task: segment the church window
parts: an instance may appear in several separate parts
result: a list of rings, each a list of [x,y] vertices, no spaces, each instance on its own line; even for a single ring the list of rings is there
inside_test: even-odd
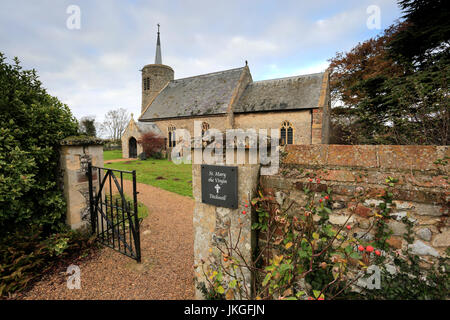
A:
[[[294,130],[292,124],[288,121],[283,121],[283,122],[280,129],[280,143],[281,145],[292,144],[294,143],[294,139],[293,134],[294,136]]]
[[[150,88],[150,78],[148,77],[146,78],[144,78],[144,84],[143,82],[144,88],[144,90],[149,90]]]
[[[172,125],[169,125],[168,130],[168,139],[169,147],[175,147],[176,145],[176,137],[175,135],[176,127]]]

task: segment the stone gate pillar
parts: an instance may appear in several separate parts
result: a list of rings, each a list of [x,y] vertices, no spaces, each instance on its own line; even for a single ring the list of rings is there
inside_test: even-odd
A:
[[[227,166],[237,166],[237,208],[233,209],[202,203],[202,193],[201,164],[192,164],[193,182],[193,193],[195,200],[195,204],[193,221],[194,233],[194,263],[197,267],[195,271],[196,276],[195,287],[195,295],[196,299],[205,299],[202,293],[197,286],[203,282],[207,287],[207,282],[202,271],[202,265],[205,270],[217,270],[223,261],[223,257],[218,247],[225,248],[224,241],[230,241],[229,232],[231,230],[231,240],[235,245],[240,232],[238,247],[248,262],[252,259],[252,254],[256,244],[255,236],[251,229],[253,220],[250,202],[256,193],[259,177],[260,164],[249,164],[248,159],[249,150],[246,149],[245,164],[221,164]],[[252,278],[250,271],[244,268],[242,273],[238,273],[242,284],[244,278],[249,291]],[[234,149],[235,159],[237,151]]]
[[[75,137],[64,139],[60,144],[60,161],[61,179],[60,186],[63,191],[67,206],[66,223],[73,229],[79,229],[84,228],[90,223],[89,200],[89,189],[87,171],[89,161],[95,166],[103,167],[103,140],[93,138]],[[94,185],[98,178],[96,172],[93,172],[93,179]]]

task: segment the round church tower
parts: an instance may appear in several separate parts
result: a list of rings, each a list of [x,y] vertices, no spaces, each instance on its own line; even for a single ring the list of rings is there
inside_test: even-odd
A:
[[[142,72],[142,99],[141,114],[145,111],[147,107],[153,100],[157,95],[166,85],[170,81],[174,79],[174,71],[171,67],[162,64],[161,51],[159,25],[158,23],[157,42],[155,60],[155,64],[149,64],[143,67]]]

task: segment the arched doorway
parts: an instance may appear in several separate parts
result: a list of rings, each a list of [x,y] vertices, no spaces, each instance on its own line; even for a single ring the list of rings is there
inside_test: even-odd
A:
[[[129,140],[129,158],[137,158],[137,142],[135,138],[133,137],[132,136]]]

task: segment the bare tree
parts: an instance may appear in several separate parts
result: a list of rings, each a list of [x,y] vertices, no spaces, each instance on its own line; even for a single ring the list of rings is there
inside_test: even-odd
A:
[[[97,137],[101,138],[105,138],[107,137],[108,133],[103,123],[101,122],[95,122],[94,124],[96,131]]]
[[[125,108],[120,108],[115,110],[111,110],[105,115],[105,119],[103,123],[104,128],[108,135],[110,139],[116,140],[120,140],[125,129],[129,121],[129,115]]]

